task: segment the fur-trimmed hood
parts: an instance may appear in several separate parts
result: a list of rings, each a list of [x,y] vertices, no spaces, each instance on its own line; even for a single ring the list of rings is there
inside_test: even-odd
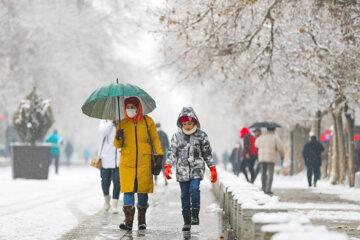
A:
[[[182,111],[181,112],[178,117],[177,124],[177,125],[180,129],[181,127],[180,119],[185,116],[188,116],[190,118],[194,118],[196,120],[197,128],[198,129],[200,129],[200,123],[198,118],[195,112],[192,107],[183,107]]]

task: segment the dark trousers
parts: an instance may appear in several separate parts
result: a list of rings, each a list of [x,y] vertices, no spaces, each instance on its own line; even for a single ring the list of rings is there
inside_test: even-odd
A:
[[[50,164],[51,165],[53,160],[54,160],[55,168],[55,173],[58,174],[59,164],[59,155],[51,155],[51,159]]]
[[[186,216],[191,214],[191,208],[201,209],[200,208],[200,179],[195,179],[185,182],[179,182],[180,184],[181,192],[182,212],[182,216]]]
[[[100,170],[101,178],[101,183],[104,196],[105,196],[109,195],[111,180],[113,181],[113,199],[119,199],[120,191],[119,171],[119,168],[103,168]]]
[[[314,185],[316,185],[316,183],[320,178],[320,167],[316,168],[311,167],[307,167],[307,171],[308,185],[311,186],[312,186],[312,175],[314,172]]]
[[[248,182],[249,180],[249,179],[247,175],[246,168],[246,166],[249,170],[251,178],[250,181],[254,183],[255,177],[254,165],[256,160],[256,156],[249,156],[251,157],[247,159],[245,156],[243,159],[241,168],[241,172],[243,172]]]
[[[249,180],[246,168],[248,164],[248,159],[247,159],[244,157],[241,162],[240,170],[244,175],[247,181],[249,181]]]
[[[262,173],[261,177],[262,183],[262,190],[266,193],[270,193],[271,191],[273,179],[274,169],[275,165],[274,163],[262,162],[261,165],[261,169]]]

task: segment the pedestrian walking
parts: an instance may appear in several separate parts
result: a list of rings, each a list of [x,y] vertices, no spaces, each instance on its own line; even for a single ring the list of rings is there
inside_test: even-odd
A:
[[[225,150],[222,155],[222,160],[224,167],[225,170],[227,170],[227,166],[230,156],[227,150]]]
[[[324,150],[324,148],[322,144],[318,141],[317,142],[316,136],[311,136],[311,138],[309,142],[305,144],[305,145],[302,152],[306,167],[307,167],[307,172],[308,186],[311,187],[312,185],[312,176],[314,172],[314,179],[313,186],[316,187],[316,183],[320,178],[320,169],[322,161],[321,160],[321,154]]]
[[[150,136],[157,155],[164,155],[154,121],[148,116],[143,114],[143,109],[140,100],[136,97],[130,97],[125,99],[124,104],[124,109],[125,117],[117,127],[116,137],[114,141],[115,148],[121,148],[120,178],[121,190],[124,194],[124,204],[123,209],[125,216],[125,221],[119,225],[120,229],[127,230],[132,230],[135,211],[135,193],[137,193],[138,201],[137,207],[138,211],[138,230],[146,229],[146,212],[149,206],[148,201],[148,193],[153,193],[153,180],[151,166],[151,154],[152,149],[150,141]]]
[[[360,147],[358,142],[356,149],[355,147],[355,160],[356,172],[359,172],[360,170]]]
[[[120,191],[121,187],[119,177],[119,171],[120,155],[119,150],[114,147],[113,143],[116,132],[116,121],[106,120],[101,120],[99,124],[98,130],[100,137],[98,152],[98,156],[100,156],[102,163],[102,168],[100,169],[101,183],[103,193],[105,202],[104,205],[104,210],[114,214],[118,213],[118,202],[120,195]],[[113,188],[112,197],[111,199],[110,190],[111,182],[113,183]]]
[[[65,146],[65,150],[66,162],[67,166],[70,166],[71,162],[71,158],[73,151],[73,147],[70,141],[71,140],[68,140]]]
[[[269,194],[273,194],[271,191],[274,171],[275,163],[280,157],[283,157],[284,153],[282,143],[280,139],[275,132],[275,128],[267,128],[267,133],[262,135],[258,138],[257,138],[254,145],[258,148],[258,152],[259,162],[261,164],[261,168],[262,176],[261,174],[262,185],[262,189],[265,193]]]
[[[88,162],[91,157],[91,153],[89,148],[85,148],[83,152],[84,162],[85,165],[88,165]]]
[[[214,151],[212,155],[213,155],[214,164],[217,165],[219,164],[218,156],[216,152]]]
[[[59,168],[59,163],[60,151],[59,147],[64,144],[63,143],[63,142],[58,134],[58,132],[55,128],[52,135],[51,133],[47,138],[46,142],[49,143],[51,143],[51,156],[50,165],[51,165],[53,161],[55,165],[55,173],[58,174]]]
[[[258,159],[258,147],[257,149],[255,145],[256,150],[254,155],[255,161],[254,169],[255,173],[254,181],[256,180],[257,176],[259,173],[261,169]],[[257,138],[261,136],[261,132],[262,133],[260,128],[256,128],[254,131],[255,138]]]
[[[243,139],[243,147],[244,145],[243,152],[243,163],[242,168],[244,168],[248,167],[251,177],[250,182],[253,183],[255,179],[255,176],[254,165],[257,158],[258,150],[255,146],[255,142],[256,138],[250,134],[249,128],[243,127],[240,132],[241,136],[240,134],[241,139]]]
[[[244,172],[243,173],[248,181],[248,176],[245,168],[242,168],[242,156],[243,150],[241,145],[240,142],[236,142],[235,147],[234,147],[230,156],[229,160],[232,165],[232,168],[235,175],[238,176],[240,172]]]
[[[158,134],[161,144],[164,154],[164,160],[165,160],[167,156],[167,152],[169,147],[169,142],[167,134],[161,129],[161,125],[160,123],[156,123],[156,126]],[[164,169],[165,161],[162,161],[162,171],[164,175]],[[154,176],[155,181],[155,185],[157,185],[157,175]],[[167,185],[167,180],[164,176],[165,181],[165,185]]]
[[[206,133],[200,129],[200,123],[192,107],[184,107],[179,116],[177,122],[178,130],[172,137],[167,159],[165,165],[165,175],[167,179],[171,179],[171,166],[176,163],[176,178],[180,185],[181,192],[182,212],[184,222],[183,231],[188,231],[191,229],[191,225],[199,225],[200,197],[200,181],[204,178],[205,162],[210,169],[211,173],[211,181],[216,182],[217,178],[217,174],[212,155],[212,151],[208,137]]]

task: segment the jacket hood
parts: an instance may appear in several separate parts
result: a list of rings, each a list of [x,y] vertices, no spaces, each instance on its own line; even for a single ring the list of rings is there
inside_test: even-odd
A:
[[[183,108],[181,112],[178,117],[177,121],[177,125],[180,129],[181,127],[180,119],[185,116],[187,116],[195,119],[196,120],[197,128],[200,129],[200,123],[198,118],[195,112],[192,107],[183,107]]]
[[[240,137],[243,138],[244,138],[244,136],[250,133],[249,129],[245,127],[243,127],[240,131]]]

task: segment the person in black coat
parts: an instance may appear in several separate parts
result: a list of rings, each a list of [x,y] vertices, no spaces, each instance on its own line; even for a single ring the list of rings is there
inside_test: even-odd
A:
[[[169,147],[169,140],[167,134],[161,129],[161,125],[160,123],[156,123],[156,126],[158,134],[161,144],[164,154],[164,158],[162,159],[167,159],[167,154]],[[162,163],[162,171],[164,175],[164,170],[165,160],[163,160]],[[154,176],[155,180],[155,185],[157,185],[157,177],[156,175]],[[167,185],[167,181],[165,177],[165,185]]]
[[[307,175],[309,187],[313,186],[312,185],[312,175],[314,172],[314,187],[316,187],[316,183],[320,178],[321,155],[321,154],[324,150],[324,148],[320,142],[316,140],[316,136],[311,136],[311,140],[306,144],[305,145],[303,149],[303,155],[306,167],[307,167]]]
[[[230,156],[229,160],[232,165],[232,169],[234,174],[237,176],[238,176],[241,171],[243,172],[247,180],[248,180],[247,172],[246,172],[245,168],[241,169],[242,163],[242,154],[243,150],[241,145],[240,142],[237,142],[234,147]]]

